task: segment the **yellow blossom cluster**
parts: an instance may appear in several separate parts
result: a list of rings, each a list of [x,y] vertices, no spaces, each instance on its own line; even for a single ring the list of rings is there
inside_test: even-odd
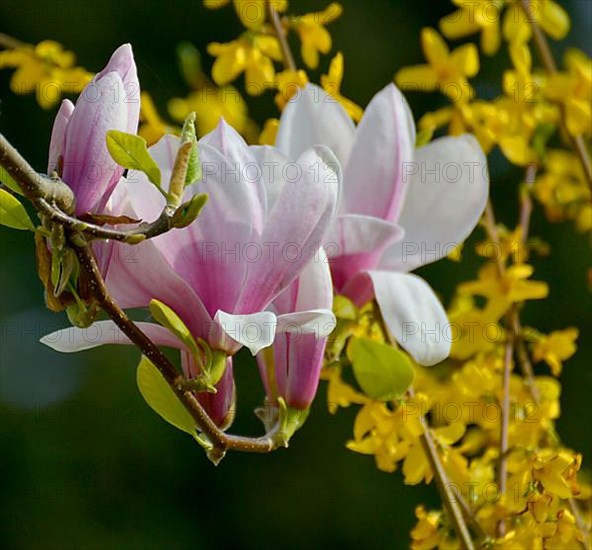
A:
[[[578,548],[584,536],[574,519],[573,498],[587,502],[591,488],[577,478],[582,456],[562,446],[555,429],[555,422],[560,415],[560,384],[555,378],[544,375],[525,377],[513,360],[510,365],[510,398],[506,484],[502,495],[499,476],[501,427],[503,415],[504,350],[508,340],[508,330],[479,316],[482,311],[465,305],[466,318],[450,316],[452,326],[470,327],[470,334],[458,335],[458,345],[451,358],[437,369],[416,366],[414,393],[395,400],[379,401],[368,397],[349,380],[348,337],[360,336],[383,342],[385,337],[375,305],[369,303],[354,314],[344,309],[344,298],[340,296],[335,308],[338,319],[338,328],[328,349],[327,366],[322,376],[328,381],[327,395],[330,413],[354,405],[360,406],[353,427],[353,437],[347,444],[347,449],[374,457],[378,469],[392,473],[400,467],[405,483],[413,485],[434,480],[433,460],[422,441],[427,429],[437,446],[439,459],[447,473],[447,482],[472,513],[485,542],[496,548]],[[527,280],[532,270],[524,264],[509,266],[504,280],[495,275],[495,264],[487,264],[479,279],[458,290],[461,301],[478,294],[496,303],[494,319],[518,302],[543,297],[547,290],[545,285]],[[411,533],[412,549],[460,548],[446,511],[426,511],[421,507],[416,510],[418,523]],[[530,336],[533,361],[547,361],[555,376],[559,375],[562,363],[575,352],[576,329],[569,329],[544,335],[525,329]],[[498,532],[499,521],[505,521],[505,534]]]
[[[6,47],[0,54],[0,69],[9,68],[16,68],[11,78],[10,83],[11,91],[16,94],[27,94],[35,92],[37,101],[40,106],[46,109],[51,107],[58,103],[63,94],[79,94],[87,83],[91,80],[93,75],[84,69],[75,65],[76,58],[73,52],[64,50],[62,46],[55,41],[45,40],[35,45],[31,45],[11,40],[1,45]]]
[[[540,175],[535,183],[533,192],[535,197],[544,207],[547,218],[552,222],[557,222],[565,220],[573,220],[578,231],[585,232],[592,230],[592,195],[581,165],[573,152],[559,149],[549,149],[545,157]]]
[[[592,133],[592,59],[580,50],[570,48],[564,54],[564,69],[559,69],[543,55],[545,70],[533,67],[532,48],[533,27],[557,40],[564,38],[571,27],[569,17],[559,4],[551,0],[522,1],[514,0],[481,0],[473,2],[453,0],[457,10],[440,20],[440,29],[445,38],[456,39],[481,32],[481,50],[488,55],[496,54],[505,39],[512,67],[504,72],[499,85],[479,86],[490,99],[479,98],[469,80],[478,74],[479,60],[476,46],[471,43],[461,45],[451,51],[436,30],[429,28],[423,29],[421,37],[422,49],[428,63],[399,69],[394,79],[404,91],[439,91],[449,99],[450,105],[425,114],[418,123],[420,131],[431,134],[443,128],[451,135],[472,132],[487,154],[497,147],[509,162],[518,166],[536,166],[539,174],[534,187],[534,195],[543,205],[550,221],[573,220],[579,232],[588,232],[592,225],[592,202],[590,194],[590,168],[582,170],[582,164],[571,150],[571,141],[578,141],[578,156],[589,156]],[[560,141],[565,148],[547,149],[547,142]]]
[[[228,85],[244,74],[246,94],[260,95],[269,90],[275,90],[275,102],[280,112],[294,95],[309,82],[309,76],[303,68],[298,68],[291,54],[286,52],[290,33],[294,33],[299,38],[301,59],[307,69],[319,68],[321,54],[329,54],[333,45],[333,40],[326,26],[339,18],[344,10],[339,3],[333,2],[323,10],[302,15],[282,15],[288,10],[288,2],[284,0],[265,2],[261,0],[234,0],[233,4],[240,19],[246,29],[237,39],[227,43],[210,43],[208,51],[215,59],[212,71],[212,79],[219,87]],[[343,95],[341,91],[344,69],[343,54],[337,53],[330,63],[327,74],[322,75],[321,84],[327,93],[340,102],[355,121],[361,120],[362,109]],[[276,119],[268,119],[258,140],[262,145],[274,142],[277,125]],[[204,6],[211,8],[220,8],[230,2],[222,0],[204,0]],[[277,64],[283,64],[282,68],[278,70]]]

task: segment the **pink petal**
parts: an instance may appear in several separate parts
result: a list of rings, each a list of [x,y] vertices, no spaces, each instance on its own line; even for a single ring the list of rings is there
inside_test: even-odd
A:
[[[373,97],[357,129],[349,160],[344,169],[344,187],[342,212],[368,215],[395,222],[401,210],[407,186],[403,176],[405,165],[413,161],[413,152],[415,144],[415,131],[409,120],[409,111],[406,101],[394,84],[390,84]]]
[[[140,107],[140,86],[131,44],[123,44],[114,52],[105,68],[95,76],[94,81],[96,82],[111,72],[116,72],[120,76],[122,83],[122,88],[117,90],[117,100],[121,101],[127,105],[128,120],[125,132],[136,134],[138,126]]]
[[[326,231],[334,217],[338,191],[338,176],[331,166],[335,166],[337,162],[333,154],[324,147],[315,147],[302,155],[298,161],[298,180],[285,185],[276,201],[261,239],[264,246],[262,259],[251,265],[236,309],[236,313],[249,313],[264,309],[270,301],[292,282],[317,251]]]
[[[49,175],[53,171],[58,169],[59,156],[63,156],[65,147],[67,128],[72,114],[74,110],[74,104],[67,99],[62,101],[60,108],[54,120],[51,137],[49,150],[48,167],[47,171]]]
[[[397,225],[375,217],[352,214],[338,216],[336,221],[326,239],[325,246],[330,255],[330,262],[333,281],[338,292],[341,292],[351,279],[360,273],[377,266],[385,249],[390,245],[403,237],[403,230]]]
[[[107,202],[112,191],[124,171],[111,158],[106,145],[106,131],[112,129],[126,131],[128,116],[127,105],[114,97],[114,89],[123,84],[118,74],[111,72],[96,82],[90,83],[82,93],[77,102],[68,126],[64,156],[63,180],[75,191],[77,202],[76,214],[82,214],[88,212],[101,212]]]

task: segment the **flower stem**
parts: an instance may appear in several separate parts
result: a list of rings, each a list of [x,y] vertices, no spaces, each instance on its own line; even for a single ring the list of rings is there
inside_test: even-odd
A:
[[[511,369],[514,344],[512,335],[508,335],[508,341],[506,345],[504,361],[502,389],[501,426],[499,451],[498,488],[502,499],[506,493],[507,487],[507,456],[509,448],[509,429],[510,407],[510,385]],[[506,531],[505,520],[502,518],[498,524],[498,536],[503,537]]]
[[[426,419],[422,417],[422,421],[424,429],[420,439],[427,456],[440,492],[443,503],[446,508],[462,546],[466,550],[476,550],[462,510],[458,501],[460,495],[456,493],[443,465],[439,455],[436,443],[432,435]],[[412,387],[408,391],[410,397],[414,397],[414,391]]]
[[[558,69],[554,58],[545,35],[535,18],[533,10],[529,9],[532,0],[521,0],[520,4],[527,18],[532,29],[534,41],[541,57],[543,63],[547,71],[551,74],[557,73]],[[589,184],[592,186],[592,164],[588,150],[583,138],[581,135],[573,136],[567,131],[566,132],[570,137],[574,148],[579,158]],[[561,105],[560,107],[565,127],[565,108]]]
[[[283,28],[278,14],[271,2],[267,1],[266,5],[268,13],[268,18],[273,27],[276,36],[279,42],[282,53],[284,64],[287,69],[291,71],[297,71],[297,66],[288,43],[286,33]]]

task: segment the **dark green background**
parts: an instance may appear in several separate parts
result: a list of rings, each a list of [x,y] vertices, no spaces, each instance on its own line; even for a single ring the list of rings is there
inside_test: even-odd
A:
[[[344,444],[351,434],[355,410],[343,410],[335,417],[326,412],[324,386],[304,429],[294,438],[290,448],[266,456],[230,455],[216,469],[190,438],[166,425],[145,406],[135,387],[136,351],[126,348],[102,349],[64,357],[48,350],[36,342],[41,335],[67,324],[65,317],[52,315],[42,308],[42,290],[35,273],[31,236],[1,228],[0,442],[0,546],[7,549],[214,548],[258,548],[276,545],[287,548],[406,548],[415,504],[438,505],[433,488],[404,486],[400,472],[390,475],[377,471],[373,459],[346,451]],[[82,1],[4,0],[0,5],[0,30],[29,43],[52,37],[75,51],[82,66],[99,71],[118,44],[132,42],[143,88],[151,92],[163,112],[169,98],[186,94],[186,88],[177,71],[174,49],[179,40],[190,40],[204,52],[207,42],[233,40],[240,28],[230,7],[217,12],[206,11],[199,1]],[[536,277],[552,282],[550,299],[529,304],[523,319],[544,332],[577,324],[581,331],[579,354],[566,365],[563,377],[562,418],[558,426],[567,446],[591,453],[590,301],[585,277],[590,254],[587,237],[576,234],[569,223],[549,226],[537,208],[531,230],[552,244],[552,256],[535,260]],[[336,49],[344,51],[346,62],[345,93],[363,105],[404,65],[420,62],[419,30],[453,9],[447,1],[343,0],[345,15],[331,27]],[[54,111],[43,112],[31,96],[15,97],[8,90],[8,70],[0,72],[1,129],[39,170],[44,170]],[[495,154],[491,169],[494,200],[502,221],[514,225],[516,212],[516,183],[521,175]],[[250,412],[263,396],[254,367],[246,360],[237,369],[240,409],[235,429],[257,434],[258,422]],[[456,282],[473,277],[480,260],[471,257],[461,265],[445,261],[420,271],[448,301]],[[590,50],[591,1],[563,2],[574,19],[574,29],[557,54],[568,44]],[[499,86],[499,72],[508,59],[505,53],[484,62],[476,87]],[[416,117],[444,102],[436,95],[411,94],[410,99]],[[271,94],[251,101],[253,115],[260,123],[273,108]],[[326,3],[291,0],[292,10],[302,12],[323,7]]]

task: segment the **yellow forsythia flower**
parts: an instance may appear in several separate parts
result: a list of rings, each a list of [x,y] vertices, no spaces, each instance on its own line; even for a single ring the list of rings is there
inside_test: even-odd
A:
[[[554,376],[559,376],[562,369],[562,362],[569,359],[575,353],[577,348],[575,342],[577,340],[579,333],[578,329],[572,327],[564,330],[554,331],[546,336],[542,335],[538,341],[533,345],[533,358],[535,362],[544,360],[549,366]]]
[[[299,89],[303,88],[308,81],[308,77],[303,70],[294,71],[290,70],[284,70],[276,75],[276,85],[278,92],[275,97],[276,104],[281,111],[291,98],[298,93]]]
[[[275,145],[277,134],[279,127],[279,121],[276,117],[266,120],[266,121],[259,137],[259,145]]]
[[[172,118],[182,123],[191,112],[196,112],[196,123],[198,135],[202,136],[215,129],[221,117],[240,133],[244,135],[249,121],[247,107],[245,101],[238,91],[233,86],[224,86],[218,87],[211,84],[204,84],[200,89],[192,92],[185,98],[173,98],[168,105],[169,112]]]
[[[521,42],[528,41],[532,35],[532,28],[529,19],[530,15],[540,28],[556,40],[564,39],[569,31],[570,25],[570,20],[566,11],[556,2],[552,0],[529,0],[528,17],[525,12],[521,0],[506,0],[509,6],[505,13],[503,23],[503,30],[504,38],[509,42]]]
[[[487,307],[492,318],[500,318],[509,308],[512,304],[528,300],[545,298],[548,294],[548,286],[546,282],[526,280],[532,275],[534,270],[532,266],[525,264],[512,265],[505,271],[504,276],[500,278],[497,271],[497,267],[494,263],[490,263],[479,270],[478,280],[466,282],[458,286],[459,293],[486,297],[488,301]]]
[[[92,74],[79,67],[75,67],[75,57],[72,52],[64,50],[60,44],[46,39],[35,46],[27,44],[11,49],[0,52],[0,69],[9,67],[13,67],[17,69],[11,78],[10,85],[11,90],[17,94],[26,94],[35,91],[37,100],[40,106],[46,109],[54,105],[60,100],[63,93],[79,93],[92,78]]]
[[[585,232],[592,230],[592,196],[580,162],[574,153],[557,149],[549,149],[544,160],[543,172],[536,180],[533,192],[536,199],[543,204],[547,218],[554,223],[566,219],[575,220],[578,231]]]
[[[325,25],[333,22],[342,14],[343,8],[339,3],[333,2],[325,10],[318,12],[306,14],[292,19],[291,23],[299,35],[301,42],[301,53],[304,63],[310,68],[314,69],[318,67],[319,61],[319,53],[327,54],[330,50],[332,46],[332,39],[330,33],[325,29]]]
[[[440,541],[441,537],[439,530],[440,524],[441,512],[435,511],[426,512],[425,508],[421,505],[415,508],[415,514],[418,520],[417,523],[410,533],[412,539],[411,550],[429,550],[437,547]]]
[[[470,2],[466,0],[451,0],[459,9],[440,20],[439,27],[443,35],[449,39],[459,39],[481,31],[481,50],[488,55],[493,55],[498,51],[501,41],[500,18],[504,0],[478,0]]]
[[[208,52],[217,58],[212,69],[212,78],[220,87],[233,81],[243,72],[245,73],[246,91],[251,95],[259,95],[266,90],[275,86],[275,71],[272,60],[280,61],[282,56],[280,47],[276,37],[257,35],[251,37],[248,33],[229,43],[209,43]]]
[[[334,99],[338,101],[345,109],[353,120],[357,122],[361,120],[363,113],[363,109],[355,103],[341,94],[341,88],[344,72],[344,62],[343,55],[340,51],[332,60],[330,64],[328,74],[321,75],[321,84],[325,91]]]
[[[149,145],[156,143],[162,136],[168,133],[180,133],[180,128],[176,128],[169,125],[160,117],[152,99],[148,92],[143,91],[141,94],[141,102],[139,135],[143,137]]]
[[[565,113],[567,128],[570,133],[575,136],[583,134],[590,135],[592,131],[592,107],[591,103],[592,93],[592,59],[583,52],[575,49],[571,49],[566,52],[565,59],[565,64],[567,71],[550,75],[544,91],[546,96],[553,101],[563,104]]]
[[[467,102],[473,97],[474,91],[467,79],[475,76],[479,70],[479,60],[477,48],[474,44],[464,44],[451,52],[441,36],[433,28],[423,28],[421,36],[422,50],[429,64],[418,65],[403,68],[396,74],[395,79],[401,89],[415,91],[433,91],[438,89],[453,102]]]

